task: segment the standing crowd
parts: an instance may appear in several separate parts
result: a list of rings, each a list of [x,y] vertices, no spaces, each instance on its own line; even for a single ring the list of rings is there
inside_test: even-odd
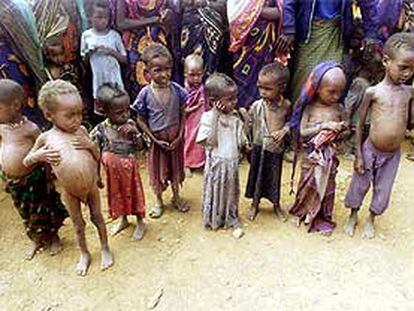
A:
[[[109,216],[118,222],[111,233],[117,234],[129,226],[129,215],[137,220],[132,239],[141,240],[145,233],[146,202],[144,193],[149,189],[141,181],[138,156],[146,151],[150,189],[154,193],[155,203],[148,211],[149,218],[161,218],[165,207],[164,193],[171,185],[173,206],[180,212],[186,212],[191,208],[181,194],[183,183],[197,169],[205,169],[201,205],[203,227],[210,229],[232,228],[234,238],[240,238],[244,234],[238,211],[240,193],[239,162],[245,155],[250,165],[244,196],[252,200],[247,217],[254,222],[262,199],[270,201],[279,220],[286,221],[287,217],[280,203],[283,160],[293,162],[292,186],[299,158],[301,171],[293,205],[288,213],[312,232],[331,234],[336,226],[333,218],[336,184],[340,152],[355,155],[354,171],[344,203],[351,212],[344,229],[352,237],[358,222],[358,212],[372,184],[373,192],[369,215],[362,234],[369,239],[375,236],[374,219],[386,212],[400,161],[402,142],[414,123],[414,89],[411,84],[414,68],[414,1],[408,0],[133,0],[2,0],[0,14],[0,168],[6,191],[10,195],[33,244],[26,258],[31,259],[42,248],[48,247],[52,256],[62,249],[58,232],[68,215],[72,220],[80,255],[75,272],[86,276],[90,263],[81,204],[87,205],[100,239],[103,271],[114,263],[101,210],[100,189],[107,191]]]

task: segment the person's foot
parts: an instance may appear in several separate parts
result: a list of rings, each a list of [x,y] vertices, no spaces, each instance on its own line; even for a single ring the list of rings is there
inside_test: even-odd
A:
[[[24,259],[29,261],[32,260],[39,250],[40,250],[42,246],[43,245],[39,242],[32,241],[32,244],[27,252],[24,257]]]
[[[371,239],[375,237],[375,229],[373,221],[372,221],[369,219],[366,223],[363,230],[362,237],[362,238]]]
[[[50,244],[49,252],[50,256],[54,256],[60,252],[62,248],[61,240],[60,239],[58,235],[59,234],[54,234],[51,239]]]
[[[172,202],[171,202],[174,207],[179,211],[183,213],[185,213],[189,211],[190,209],[190,207],[186,201],[181,198],[182,197],[176,196],[178,197],[173,197]]]
[[[354,235],[356,226],[357,224],[357,214],[355,213],[351,213],[350,217],[349,217],[347,222],[344,228],[344,233],[349,236],[351,237]]]
[[[89,253],[81,253],[78,263],[76,265],[76,273],[80,276],[86,276],[90,265],[91,258]]]
[[[241,230],[243,229],[239,227],[239,228],[234,229],[232,233],[233,237],[237,239],[240,239],[244,234],[243,230]]]
[[[137,221],[137,225],[134,231],[133,236],[132,236],[135,241],[139,241],[142,240],[145,234],[146,228],[145,224],[143,220],[139,220],[141,221]]]
[[[185,172],[185,176],[186,178],[190,178],[192,177],[192,173],[190,168],[186,167],[184,170]]]
[[[285,222],[287,221],[287,217],[283,210],[281,209],[279,205],[274,205],[274,212],[276,216],[280,221]]]
[[[257,215],[259,211],[259,210],[258,206],[252,205],[251,205],[248,211],[248,217],[250,221],[254,221],[257,216]]]
[[[117,224],[111,231],[111,235],[114,236],[126,229],[129,225],[129,223],[126,216],[122,216],[120,220]]]
[[[159,218],[161,217],[163,213],[163,209],[162,205],[158,204],[154,205],[156,206],[153,206],[149,213],[149,217],[154,219]]]
[[[113,256],[108,247],[101,250],[101,270],[105,270],[109,268],[113,265],[114,261]]]

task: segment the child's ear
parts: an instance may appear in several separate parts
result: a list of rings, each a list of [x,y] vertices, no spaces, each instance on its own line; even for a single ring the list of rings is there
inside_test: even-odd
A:
[[[388,66],[390,61],[390,59],[389,55],[385,54],[384,54],[382,58],[382,63],[384,67]]]
[[[43,113],[46,120],[50,122],[52,122],[52,114],[49,110],[45,110]]]

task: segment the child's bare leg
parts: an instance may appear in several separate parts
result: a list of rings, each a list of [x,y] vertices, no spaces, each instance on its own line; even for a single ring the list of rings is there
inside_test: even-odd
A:
[[[135,230],[133,234],[133,239],[137,241],[142,240],[143,236],[144,237],[146,226],[145,228],[145,224],[142,218],[138,215],[136,216],[137,220],[137,225]]]
[[[344,233],[352,237],[354,234],[355,230],[358,220],[358,210],[356,209],[351,209],[351,213],[344,228]]]
[[[154,206],[152,207],[150,213],[149,211],[149,216],[152,218],[160,218],[163,213],[163,209],[164,205],[163,200],[162,193],[155,193],[156,198],[156,202]]]
[[[287,217],[283,210],[281,208],[279,204],[277,203],[278,204],[274,204],[273,207],[274,211],[276,216],[280,221],[285,222],[287,221]]]
[[[61,241],[57,233],[56,233],[51,237],[49,253],[52,257],[53,256],[57,254],[61,251],[62,247]]]
[[[190,209],[186,201],[181,198],[179,191],[180,186],[178,184],[174,183],[172,183],[171,188],[172,186],[173,196],[172,203],[176,208],[179,211],[184,213],[189,211]]]
[[[79,261],[76,266],[76,271],[78,275],[82,276],[86,276],[90,263],[90,254],[87,248],[85,236],[85,223],[82,216],[79,199],[78,199],[67,193],[63,191],[62,195],[62,199],[69,212],[72,221],[75,229],[75,233],[76,241],[81,252]]]
[[[376,215],[371,212],[364,227],[362,237],[365,238],[371,239],[375,237],[375,229],[374,222]]]
[[[191,178],[192,176],[192,172],[190,168],[188,167],[187,167],[184,169],[185,173],[185,177],[187,178]]]
[[[121,216],[119,221],[115,227],[111,231],[111,235],[114,236],[116,235],[127,228],[129,226],[129,222],[128,221],[127,216]]]
[[[31,245],[29,249],[26,254],[25,253],[24,259],[29,261],[32,260],[39,250],[41,249],[42,245],[43,244],[38,241],[35,241],[31,240]]]
[[[88,202],[90,213],[91,220],[96,227],[99,235],[101,247],[101,269],[105,270],[112,266],[114,261],[113,256],[109,248],[106,228],[104,220],[102,215],[100,201],[99,192],[98,188],[94,188],[91,193]]]
[[[257,216],[257,215],[259,212],[259,203],[253,202],[250,207],[248,211],[248,217],[250,221],[254,221]]]

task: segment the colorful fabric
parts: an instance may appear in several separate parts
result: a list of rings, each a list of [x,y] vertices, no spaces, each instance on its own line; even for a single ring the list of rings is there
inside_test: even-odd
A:
[[[52,182],[47,178],[47,170],[45,166],[37,166],[31,173],[19,179],[10,179],[3,172],[1,177],[6,183],[6,192],[11,195],[14,205],[22,219],[28,236],[31,240],[42,243],[48,243],[53,235],[56,234],[62,225],[65,218],[69,216],[65,208],[60,199],[60,195],[56,192]]]
[[[36,22],[35,17],[29,4],[24,0],[3,0],[0,9],[0,34],[2,34],[14,52],[18,57],[30,70],[38,84],[43,84],[46,80],[42,55],[39,38],[36,27]]]
[[[230,27],[230,34],[231,44],[229,49],[233,53],[233,76],[238,86],[238,105],[241,107],[249,107],[255,100],[259,98],[259,93],[256,84],[259,72],[265,64],[273,62],[277,56],[274,47],[278,36],[281,30],[281,17],[276,21],[268,21],[259,18],[266,1],[255,1],[247,0],[243,1],[235,0],[227,2],[228,15]],[[282,1],[271,0],[267,6],[274,7],[278,7],[280,13],[282,10]]]
[[[161,43],[167,46],[167,36],[163,29],[157,25],[153,25],[144,27],[130,31],[124,31],[123,36],[124,44],[127,51],[129,65],[126,69],[124,82],[127,90],[132,98],[135,98],[143,87],[149,83],[144,75],[145,64],[141,59],[141,55],[146,47],[153,43]],[[166,4],[166,0],[123,0],[125,3],[127,12],[126,13],[127,18],[133,19],[148,18],[160,15]]]
[[[225,19],[220,12],[207,5],[205,7],[196,9],[192,8],[188,9],[184,8],[184,12],[182,17],[181,36],[181,56],[183,60],[189,55],[200,51],[204,61],[204,65],[207,75],[217,71],[219,64],[224,43],[224,33],[227,27],[226,24]]]
[[[299,217],[300,221],[304,221],[309,227],[309,232],[320,232],[329,233],[333,231],[336,225],[332,220],[336,186],[335,180],[339,163],[334,145],[334,142],[338,135],[332,131],[321,131],[308,142],[309,149],[303,162],[302,169],[301,179],[299,183],[295,202],[290,211],[292,215]]]
[[[376,215],[381,215],[385,212],[389,205],[393,186],[400,162],[401,152],[400,150],[388,153],[379,151],[373,146],[371,141],[368,138],[363,145],[362,151],[363,155],[365,170],[365,174],[359,174],[354,171],[351,181],[345,200],[345,206],[354,209],[359,209],[372,183],[373,187],[373,194],[370,208],[370,212]]]
[[[339,20],[330,20],[328,21],[314,21],[312,24],[312,30],[309,42],[305,43],[299,43],[295,51],[293,66],[293,74],[291,82],[292,99],[294,103],[298,99],[301,90],[308,76],[316,65],[322,62],[329,61],[335,61],[342,64],[343,58],[343,43],[341,37],[341,30]]]
[[[265,150],[263,145],[253,145],[250,160],[250,166],[245,196],[249,198],[253,199],[253,204],[257,206],[259,205],[261,198],[267,198],[272,204],[277,205],[279,204],[283,157],[283,153],[276,153]]]
[[[190,90],[188,98],[186,104],[186,108],[190,108],[195,106],[200,105],[196,110],[190,113],[186,113],[185,130],[184,139],[184,166],[187,168],[199,168],[203,166],[205,162],[205,152],[204,148],[200,145],[196,143],[196,138],[201,117],[204,112],[208,110],[208,104],[205,96],[204,87],[202,86],[197,89]]]
[[[123,156],[110,152],[104,152],[102,156],[102,161],[106,174],[106,185],[108,193],[108,198],[109,214],[112,219],[116,219],[120,216],[136,215],[142,218],[145,218],[145,198],[140,175],[139,172],[139,164],[137,160],[134,156]]]
[[[185,178],[184,169],[183,142],[181,142],[175,150],[169,151],[163,149],[153,142],[150,147],[148,159],[148,168],[150,180],[150,185],[156,194],[160,194],[165,191],[169,184],[181,185]],[[169,142],[171,142],[178,137],[179,131],[179,125],[177,124],[158,132],[153,132],[153,134],[157,139]]]

